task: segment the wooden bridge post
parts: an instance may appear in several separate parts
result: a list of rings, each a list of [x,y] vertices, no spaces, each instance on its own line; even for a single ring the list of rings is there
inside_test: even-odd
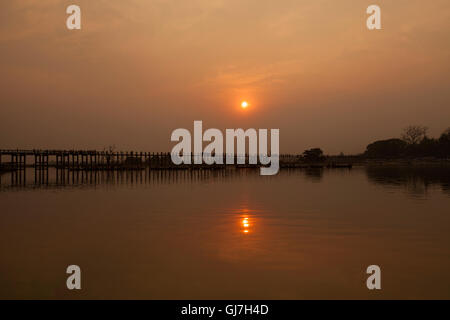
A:
[[[48,168],[49,170],[48,164],[49,166],[49,152],[47,149],[46,160],[46,183],[48,186],[49,180],[49,172]]]

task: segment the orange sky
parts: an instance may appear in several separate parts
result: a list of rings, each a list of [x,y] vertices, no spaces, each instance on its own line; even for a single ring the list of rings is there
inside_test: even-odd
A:
[[[357,1],[353,0],[286,0],[280,1],[236,0],[145,1],[137,0],[20,0],[0,3],[0,148],[101,148],[114,144],[119,150],[168,151],[174,146],[170,141],[170,133],[181,126],[192,130],[193,120],[203,120],[203,128],[280,128],[280,152],[301,152],[308,147],[320,147],[327,153],[353,153],[364,151],[366,145],[374,140],[399,136],[402,128],[412,123],[430,126],[430,135],[437,136],[450,125],[450,3],[446,0]],[[72,3],[80,5],[82,12],[82,30],[67,31],[65,8]],[[366,30],[366,7],[377,3],[382,9],[382,31]],[[239,107],[241,100],[248,100],[251,106],[243,112]]]

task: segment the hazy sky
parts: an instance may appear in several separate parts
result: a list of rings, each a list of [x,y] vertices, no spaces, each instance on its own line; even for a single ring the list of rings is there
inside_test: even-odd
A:
[[[280,152],[301,152],[308,147],[321,147],[327,154],[363,152],[367,144],[375,140],[399,136],[402,128],[412,123],[430,126],[430,135],[437,136],[450,125],[450,2],[446,0],[398,0],[394,1],[366,0],[191,0],[187,1],[139,0],[3,0],[0,4],[0,148],[100,148],[115,144],[119,150],[169,151],[174,144],[170,142],[171,131],[181,127],[192,129],[194,120],[203,120],[204,128],[280,128]],[[383,30],[368,31],[366,27],[366,7],[371,4],[381,5]],[[66,27],[66,7],[71,4],[81,5],[83,29],[70,31]],[[248,100],[251,106],[245,110],[238,108],[242,100]]]

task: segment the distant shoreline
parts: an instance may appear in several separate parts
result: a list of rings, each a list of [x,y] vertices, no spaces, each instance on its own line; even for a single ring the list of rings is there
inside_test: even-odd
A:
[[[432,157],[414,158],[369,158],[362,156],[328,156],[326,162],[332,162],[343,163],[347,162],[354,165],[371,166],[405,166],[418,167],[422,166],[426,167],[431,166],[450,166],[450,159],[436,158]]]

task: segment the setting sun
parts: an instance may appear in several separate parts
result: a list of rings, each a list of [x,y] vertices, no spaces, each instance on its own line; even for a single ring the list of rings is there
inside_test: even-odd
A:
[[[245,109],[246,108],[248,107],[248,102],[247,101],[243,101],[241,104],[241,107]]]

